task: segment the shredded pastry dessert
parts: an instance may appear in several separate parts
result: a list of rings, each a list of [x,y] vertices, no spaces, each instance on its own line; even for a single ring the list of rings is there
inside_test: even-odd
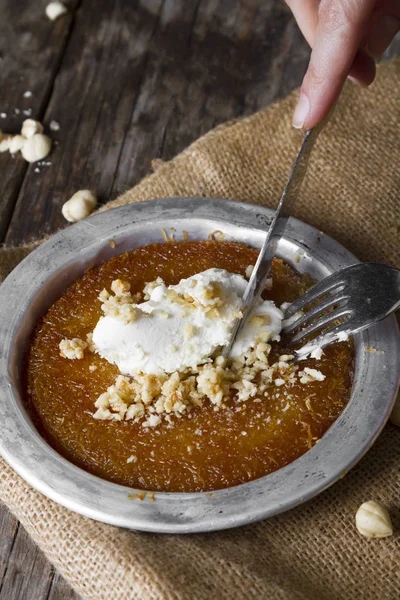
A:
[[[303,385],[315,381],[323,381],[325,377],[320,371],[306,367],[300,372],[299,367],[290,363],[293,355],[281,355],[277,361],[271,363],[269,357],[271,350],[270,339],[279,339],[280,324],[272,326],[272,318],[269,312],[254,315],[249,319],[252,337],[229,361],[222,356],[220,347],[209,347],[210,355],[203,357],[200,364],[191,365],[182,362],[181,369],[168,372],[153,367],[154,372],[133,371],[130,376],[122,373],[116,377],[115,382],[96,399],[93,417],[99,420],[130,421],[141,422],[143,427],[155,427],[161,424],[163,419],[170,423],[173,416],[178,418],[209,401],[217,411],[225,407],[224,401],[234,398],[235,402],[240,403],[268,395],[268,388],[272,386],[293,386],[297,378]],[[186,322],[197,308],[213,319],[228,320],[231,324],[238,313],[238,302],[223,290],[222,282],[231,284],[230,278],[237,277],[211,269],[192,278],[181,281],[179,285],[167,288],[160,277],[144,286],[143,294],[131,295],[131,284],[118,278],[111,283],[111,293],[104,288],[98,297],[104,316],[129,325],[139,317],[169,319],[174,307],[180,309],[183,322],[183,343],[190,342],[198,329],[190,322]],[[70,359],[81,359],[85,349],[104,355],[93,339],[93,334],[89,334],[88,343],[76,338],[71,340],[63,339],[60,343],[60,356]],[[104,357],[111,362],[118,362],[114,350]],[[176,352],[180,349],[170,345],[167,352]],[[227,310],[228,303],[232,303],[230,319]],[[246,271],[246,276],[251,277],[251,271],[249,266]],[[143,296],[145,303],[137,304]],[[95,335],[102,319],[95,328]],[[170,310],[161,310],[160,305]],[[272,287],[272,279],[267,287]]]
[[[26,355],[23,374],[26,407],[40,435],[64,458],[98,477],[139,490],[149,498],[148,490],[170,492],[211,492],[260,478],[296,460],[318,442],[344,409],[350,397],[354,365],[354,351],[351,341],[342,341],[293,364],[287,338],[282,334],[284,306],[300,297],[313,283],[310,275],[298,273],[281,259],[273,259],[271,277],[228,362],[222,358],[222,349],[241,310],[241,299],[258,256],[258,250],[233,241],[191,240],[152,244],[116,254],[101,264],[87,269],[49,308],[37,324]]]

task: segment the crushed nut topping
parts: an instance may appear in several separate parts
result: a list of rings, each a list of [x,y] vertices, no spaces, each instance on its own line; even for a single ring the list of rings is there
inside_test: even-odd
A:
[[[82,359],[84,356],[84,350],[89,346],[86,342],[78,338],[74,338],[70,340],[68,339],[64,339],[59,343],[60,353],[61,357],[73,360],[76,359]]]
[[[324,380],[325,376],[319,370],[307,368],[299,372],[299,367],[291,363],[293,355],[281,355],[277,361],[270,364],[271,345],[267,343],[268,339],[261,332],[254,348],[240,357],[226,359],[221,355],[214,356],[207,363],[171,373],[145,374],[140,373],[133,376],[118,375],[113,385],[98,397],[95,403],[96,411],[92,416],[99,420],[129,421],[140,422],[144,428],[156,427],[164,421],[171,423],[172,416],[179,418],[193,409],[209,403],[217,410],[224,408],[227,400],[231,399],[239,405],[249,401],[260,402],[269,387],[291,386],[299,381],[303,384]],[[132,295],[130,283],[117,279],[111,283],[111,293],[104,288],[99,295],[103,313],[120,319],[127,324],[139,317],[152,317],[134,304],[142,298],[141,294]],[[218,308],[222,303],[222,290],[219,284],[213,283],[200,295],[180,294],[174,290],[167,290],[172,300],[185,306],[190,310],[200,305],[218,316]],[[86,348],[91,352],[96,352],[91,332],[84,341],[78,338],[62,340],[60,344],[61,356],[71,359],[82,359]],[[149,299],[155,288],[165,284],[160,277],[145,285],[144,298]],[[190,341],[196,334],[196,327],[189,323],[185,327],[185,339]],[[254,325],[261,326],[269,316],[253,316]],[[169,314],[164,311],[156,311],[163,318],[169,318]],[[94,371],[97,367],[90,365],[89,370]],[[127,462],[133,462],[135,457],[130,457]],[[192,289],[198,285],[193,280]]]
[[[318,381],[322,381],[325,379],[325,375],[324,375],[318,370],[306,367],[305,367],[304,371],[300,372],[299,374],[300,378],[300,382],[304,384],[311,382]]]
[[[298,372],[298,366],[287,363],[293,356],[284,354],[277,363],[270,364],[268,359],[271,349],[269,344],[260,342],[255,349],[247,353],[243,358],[226,360],[223,356],[218,356],[211,362],[193,369],[187,369],[183,372],[175,372],[170,375],[164,373],[141,375],[132,378],[119,375],[113,385],[94,402],[97,409],[93,417],[102,420],[131,420],[142,423],[142,427],[157,427],[165,417],[166,422],[171,422],[171,414],[178,418],[196,407],[202,407],[205,402],[210,402],[217,409],[224,408],[224,402],[231,397],[239,404],[264,395],[269,386],[293,385],[298,382],[299,375],[303,384],[309,381],[321,381],[324,376],[318,371],[310,369],[306,372],[308,379],[304,381],[304,372]]]
[[[140,294],[132,295],[130,291],[130,284],[119,279],[113,281],[111,285],[111,290],[115,295],[110,294],[105,288],[100,293],[98,298],[102,303],[102,310],[105,316],[110,316],[119,319],[126,324],[128,324],[136,320],[138,311],[133,305],[140,300],[141,296]]]

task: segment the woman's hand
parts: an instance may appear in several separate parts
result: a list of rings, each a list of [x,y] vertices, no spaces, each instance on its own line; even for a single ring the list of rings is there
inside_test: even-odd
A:
[[[361,85],[367,86],[375,79],[375,59],[385,51],[400,28],[400,0],[286,0],[304,36],[312,48],[310,63],[302,84],[301,93],[293,118],[293,125],[298,128],[311,128],[318,124],[329,112],[339,95],[347,76]]]

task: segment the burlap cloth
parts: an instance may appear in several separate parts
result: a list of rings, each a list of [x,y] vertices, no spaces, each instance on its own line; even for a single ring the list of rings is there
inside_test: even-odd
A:
[[[330,489],[301,507],[266,521],[231,531],[183,536],[133,533],[86,519],[59,506],[31,488],[0,459],[0,497],[21,522],[46,555],[78,592],[90,600],[149,599],[233,599],[394,600],[400,597],[400,558],[398,533],[389,539],[369,541],[359,535],[354,526],[354,514],[359,504],[368,499],[380,499],[390,510],[396,532],[400,527],[399,471],[400,457],[400,431],[389,423],[373,448],[355,469]],[[368,90],[347,85],[332,121],[318,142],[295,214],[336,238],[363,260],[378,260],[400,267],[400,168],[400,64],[398,60],[380,67],[376,83]],[[172,161],[158,166],[156,172],[105,208],[157,197],[187,195],[225,197],[271,206],[276,204],[299,144],[300,134],[292,129],[290,120],[297,94],[293,94],[286,99],[248,118],[221,126],[196,142]],[[31,248],[1,250],[0,275],[4,276]]]

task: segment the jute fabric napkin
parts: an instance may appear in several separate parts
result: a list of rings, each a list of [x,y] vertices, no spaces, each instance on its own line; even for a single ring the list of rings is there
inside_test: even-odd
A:
[[[367,541],[354,528],[354,515],[359,504],[368,499],[379,499],[390,509],[396,532],[400,527],[400,431],[389,423],[373,448],[352,472],[323,494],[299,508],[266,521],[231,531],[183,536],[143,534],[118,529],[86,519],[59,506],[31,488],[11,470],[5,462],[0,461],[0,496],[57,568],[82,595],[90,600],[149,599],[181,599],[362,600],[394,600],[400,597],[400,565],[399,534],[383,540]],[[369,89],[360,89],[348,84],[332,121],[318,142],[296,211],[297,216],[318,227],[344,244],[361,259],[382,261],[400,267],[400,101],[400,60],[379,67],[377,82]],[[248,118],[221,126],[193,144],[173,161],[157,165],[157,171],[104,209],[153,198],[184,195],[224,197],[275,207],[299,144],[300,134],[291,128],[291,116],[296,98],[295,93],[284,100]],[[0,275],[4,276],[33,247],[17,249],[2,249],[0,256]]]

